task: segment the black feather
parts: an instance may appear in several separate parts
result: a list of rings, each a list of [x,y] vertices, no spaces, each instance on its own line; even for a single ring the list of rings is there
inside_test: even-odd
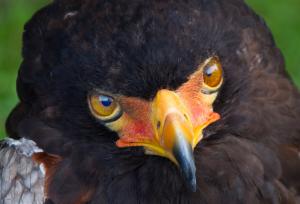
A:
[[[13,137],[26,137],[32,139],[47,152],[60,155],[64,158],[53,177],[49,190],[49,198],[56,204],[76,203],[81,195],[90,193],[88,203],[255,203],[297,203],[296,196],[300,189],[300,174],[294,172],[290,177],[284,177],[290,168],[299,167],[300,158],[294,160],[291,164],[284,155],[298,155],[300,146],[300,96],[290,81],[284,69],[284,60],[263,20],[256,15],[242,0],[217,0],[213,1],[201,0],[146,1],[62,0],[58,0],[36,13],[25,27],[23,54],[24,59],[20,68],[17,85],[20,104],[12,113],[7,122],[8,133]],[[197,169],[197,190],[194,194],[187,189],[176,167],[165,159],[152,156],[145,156],[140,148],[118,149],[115,145],[117,134],[100,125],[89,113],[86,99],[87,93],[95,88],[128,96],[135,96],[148,100],[152,99],[157,91],[162,88],[175,89],[185,82],[203,60],[212,55],[219,55],[224,69],[225,83],[214,105],[215,110],[221,114],[222,119],[205,130],[205,140],[194,150]],[[296,153],[290,154],[293,149]]]

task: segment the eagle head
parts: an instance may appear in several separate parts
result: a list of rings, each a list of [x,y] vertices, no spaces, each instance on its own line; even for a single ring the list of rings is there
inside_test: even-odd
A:
[[[140,146],[144,148],[146,154],[161,156],[169,159],[179,166],[185,178],[194,192],[196,188],[195,164],[194,163],[193,150],[203,137],[203,129],[220,118],[219,114],[213,112],[213,103],[215,99],[223,81],[223,71],[218,57],[214,56],[207,59],[198,67],[194,73],[189,76],[186,82],[181,85],[176,89],[159,89],[152,100],[146,100],[136,97],[130,97],[118,94],[114,94],[96,89],[89,92],[87,99],[91,114],[104,126],[118,134],[119,138],[115,143],[119,148]]]

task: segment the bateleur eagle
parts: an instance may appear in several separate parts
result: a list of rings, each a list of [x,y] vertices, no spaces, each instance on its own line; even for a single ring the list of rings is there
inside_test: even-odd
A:
[[[241,0],[131,0],[56,0],[37,12],[26,25],[23,38],[23,58],[17,81],[17,90],[20,101],[7,120],[7,133],[10,138],[2,141],[0,153],[0,203],[7,204],[21,203],[26,204],[119,204],[195,203],[200,204],[254,204],[258,203],[291,204],[299,203],[300,175],[300,96],[284,69],[284,60],[263,20],[258,16]]]

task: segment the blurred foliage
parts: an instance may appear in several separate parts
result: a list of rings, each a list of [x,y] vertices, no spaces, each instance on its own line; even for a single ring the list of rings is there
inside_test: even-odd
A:
[[[37,9],[50,2],[50,0],[0,0],[0,137],[5,135],[4,128],[5,120],[11,110],[18,101],[15,89],[15,83],[17,75],[17,71],[21,61],[21,40],[24,24],[32,15]],[[277,44],[281,49],[286,59],[287,69],[297,85],[300,87],[300,68],[297,67],[300,63],[300,53],[298,49],[300,45],[300,0],[247,0],[248,4],[258,13],[263,16],[267,23],[270,27],[275,37]]]
[[[5,135],[4,127],[5,123],[5,120],[12,109],[17,103],[18,99],[16,94],[15,87],[18,69],[21,62],[21,50],[22,34],[24,25],[37,9],[41,8],[45,4],[51,1],[43,0],[0,0],[0,138]]]
[[[271,29],[278,47],[280,48],[285,58],[286,62],[286,67],[295,84],[300,88],[300,67],[298,68],[300,61],[300,54],[299,50],[300,42],[300,1],[298,0],[246,0],[251,7],[260,15],[263,17],[267,24]]]

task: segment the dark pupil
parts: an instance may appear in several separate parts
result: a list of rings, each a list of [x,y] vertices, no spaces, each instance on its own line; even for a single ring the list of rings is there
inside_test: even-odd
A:
[[[214,65],[209,67],[208,67],[205,72],[205,74],[209,77],[218,69],[216,65]]]
[[[100,99],[101,104],[106,107],[110,106],[112,103],[112,99],[108,97],[104,96],[100,96],[99,101]]]

